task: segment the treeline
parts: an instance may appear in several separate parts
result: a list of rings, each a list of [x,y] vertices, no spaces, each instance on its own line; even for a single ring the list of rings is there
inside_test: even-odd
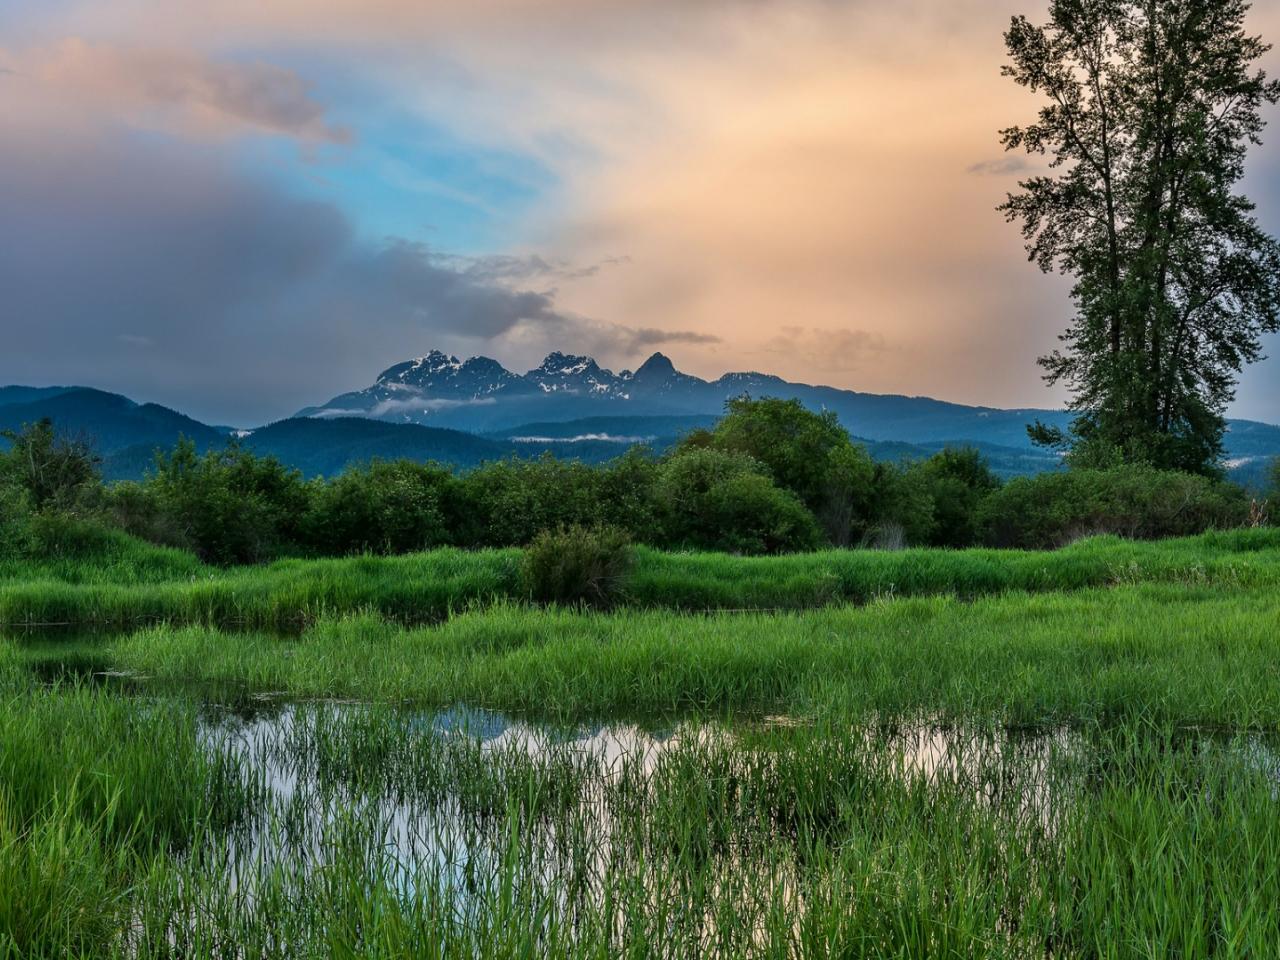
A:
[[[1221,480],[1140,466],[1093,470],[1076,469],[1000,482],[975,450],[949,450],[908,465],[873,461],[830,414],[813,414],[796,401],[742,398],[729,402],[724,418],[712,429],[692,433],[662,458],[638,448],[601,467],[554,459],[495,462],[465,473],[409,461],[374,462],[327,480],[304,480],[299,472],[234,445],[200,454],[189,441],[159,455],[145,481],[104,485],[87,444],[59,436],[47,421],[10,436],[10,450],[0,455],[0,550],[31,550],[54,543],[67,523],[88,519],[113,525],[153,542],[190,549],[207,561],[222,564],[258,562],[282,556],[401,553],[441,546],[526,546],[545,531],[576,527],[609,527],[654,547],[769,555],[829,546],[1055,547],[1087,534],[1106,532],[1152,539],[1265,521],[1264,510],[1239,487]]]

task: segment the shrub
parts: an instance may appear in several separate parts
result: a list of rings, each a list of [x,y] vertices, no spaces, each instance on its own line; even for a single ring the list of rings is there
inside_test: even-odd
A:
[[[922,488],[932,500],[932,523],[926,537],[915,542],[931,545],[958,548],[972,545],[978,538],[978,512],[984,500],[1000,486],[999,480],[990,470],[985,460],[977,450],[970,448],[944,450],[912,467],[919,477]]]
[[[818,520],[831,543],[841,547],[866,526],[871,508],[874,465],[864,448],[854,443],[833,412],[814,413],[798,401],[773,398],[755,399],[744,396],[728,401],[725,416],[712,430],[686,438],[683,449],[706,447],[752,458],[777,485],[794,493]]]
[[[534,461],[506,460],[482,466],[461,478],[462,496],[474,516],[474,546],[525,546],[542,532],[572,525],[591,526],[604,522],[598,491],[599,471],[578,462],[556,460],[548,455]]]
[[[400,553],[430,548],[451,542],[441,504],[442,490],[452,479],[450,472],[441,467],[400,460],[391,462],[377,461],[366,467],[351,468],[330,482],[316,486],[307,520],[305,538],[308,546],[328,554],[370,551],[388,553]]]
[[[30,552],[34,545],[33,514],[28,493],[15,485],[0,485],[0,559],[18,558],[24,556]]]
[[[199,455],[192,441],[183,439],[169,455],[158,455],[155,473],[145,483],[166,528],[181,545],[188,546],[206,561],[223,564],[256,562],[271,558],[299,543],[311,495],[299,472],[285,467],[272,457],[259,457],[235,444]]]
[[[10,449],[0,454],[0,483],[15,485],[26,491],[32,506],[37,510],[53,509],[70,510],[78,507],[100,487],[99,460],[86,441],[56,434],[52,421],[44,419],[36,423],[26,425],[19,431],[2,431],[0,435],[10,443]]]
[[[633,447],[625,454],[598,468],[599,475],[595,495],[600,498],[600,509],[603,522],[629,531],[633,539],[647,542],[655,539],[657,516],[653,490],[657,478],[658,466],[651,452],[644,448]]]
[[[536,601],[550,603],[607,606],[618,596],[633,562],[630,537],[617,527],[573,525],[539,533],[525,551],[522,575],[526,589]]]
[[[921,471],[912,467],[884,461],[876,463],[870,523],[862,533],[862,545],[892,548],[904,545],[916,545],[928,542],[935,527],[933,497],[928,489]]]
[[[132,535],[156,544],[186,548],[190,546],[183,519],[164,510],[154,484],[129,481],[121,481],[113,484],[106,488],[105,505],[107,516],[122,529]]]
[[[666,545],[751,554],[776,553],[816,549],[822,538],[815,518],[792,492],[778,488],[755,461],[743,456],[697,447],[680,450],[661,465],[653,491]]]
[[[986,542],[994,546],[1039,549],[1057,547],[1085,535],[1105,532],[1138,539],[1185,536],[1211,529],[1240,526],[1248,515],[1248,504],[1242,488],[1199,475],[1135,465],[1099,470],[1074,469],[1064,472],[1016,478],[984,500],[978,522]]]

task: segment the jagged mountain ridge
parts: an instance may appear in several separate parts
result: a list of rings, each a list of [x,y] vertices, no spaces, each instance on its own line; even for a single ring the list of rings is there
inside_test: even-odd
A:
[[[662,451],[686,431],[715,422],[726,398],[746,392],[759,396],[795,396],[811,408],[834,410],[846,427],[880,460],[926,456],[947,444],[978,446],[1003,477],[1055,468],[1059,462],[1050,452],[1029,447],[1024,426],[1033,418],[1064,424],[1070,415],[1060,411],[1004,410],[964,406],[926,398],[877,395],[794,383],[759,373],[728,374],[712,382],[678,372],[669,359],[658,353],[634,372],[611,373],[587,357],[555,353],[527,375],[515,375],[487,357],[462,361],[439,353],[394,366],[382,374],[373,388],[343,395],[350,409],[310,408],[325,415],[284,420],[248,431],[204,424],[166,407],[87,387],[0,387],[0,450],[8,446],[1,432],[47,417],[62,431],[88,440],[104,458],[103,471],[109,479],[137,478],[151,465],[156,449],[168,449],[183,435],[202,449],[224,446],[234,434],[246,448],[275,456],[310,475],[331,475],[349,465],[378,457],[435,460],[464,468],[501,457],[551,454],[594,462],[610,459],[637,442]],[[1231,419],[1225,440],[1228,471],[1242,482],[1260,483],[1270,459],[1280,453],[1280,426]],[[403,420],[404,410],[426,412],[426,424]]]
[[[1063,426],[1070,420],[1066,412],[1047,410],[1004,410],[949,403],[928,398],[870,394],[830,387],[789,382],[777,376],[756,372],[732,372],[710,381],[679,371],[669,357],[656,352],[634,371],[615,372],[601,367],[592,357],[555,352],[526,374],[516,374],[487,357],[458,358],[433,350],[425,356],[394,365],[381,373],[371,387],[333,397],[327,404],[305,408],[295,416],[318,418],[357,416],[467,430],[498,431],[533,421],[551,422],[597,416],[673,416],[720,414],[727,399],[742,394],[795,397],[814,409],[833,409],[851,432],[869,439],[927,443],[966,437],[1026,448],[1025,426],[1032,418]]]

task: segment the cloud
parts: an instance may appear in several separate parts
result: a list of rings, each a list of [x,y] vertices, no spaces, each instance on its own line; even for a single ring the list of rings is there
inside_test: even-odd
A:
[[[684,344],[707,345],[723,343],[723,339],[717,335],[697,332],[680,330],[672,331],[648,327],[636,329],[625,327],[618,327],[618,336],[628,350],[638,350],[668,344]]]
[[[760,349],[765,353],[799,357],[814,370],[830,373],[845,373],[863,369],[868,361],[874,358],[878,360],[889,348],[883,334],[857,329],[811,329],[799,327],[784,327],[778,334],[765,342]]]
[[[645,359],[655,348],[665,345],[686,345],[707,346],[721,341],[718,335],[679,329],[672,330],[649,327],[638,328],[595,320],[588,317],[563,312],[548,323],[521,323],[512,328],[499,345],[517,366],[531,366],[554,349],[590,355],[608,367],[621,368]]]
[[[1004,158],[981,161],[973,164],[966,168],[966,173],[982,176],[1007,176],[1025,173],[1032,169],[1031,165],[1024,156],[1010,156]]]
[[[567,318],[555,309],[553,293],[514,289],[471,275],[450,265],[451,257],[437,257],[426,244],[393,238],[382,247],[353,256],[333,273],[330,296],[340,300],[356,300],[366,309],[376,309],[383,318],[394,317],[405,323],[419,323],[428,328],[479,339],[490,339],[501,336],[519,324],[552,325],[565,322]]]
[[[1070,311],[1067,284],[1027,265],[1018,234],[994,209],[1026,159],[999,156],[997,130],[1034,117],[1040,99],[999,76],[1008,6],[999,0],[199,0],[159,7],[153,2],[35,4],[26,18],[46,45],[0,62],[28,73],[43,64],[63,110],[83,103],[77,124],[107,118],[130,127],[191,133],[213,142],[214,157],[169,171],[141,162],[180,211],[155,230],[180,252],[195,242],[178,225],[193,217],[195,238],[217,225],[227,233],[217,269],[191,270],[196,293],[180,298],[164,271],[123,270],[112,282],[81,255],[126,259],[131,246],[164,247],[143,233],[159,217],[156,201],[136,211],[87,197],[81,211],[93,245],[69,228],[60,267],[40,303],[50,316],[76,295],[67,279],[88,270],[88,288],[109,291],[113,327],[171,343],[130,318],[172,312],[241,340],[235,386],[201,386],[202,397],[238,396],[259,388],[263,406],[316,390],[302,382],[360,385],[397,357],[432,348],[532,359],[555,347],[594,353],[615,364],[662,343],[681,343],[681,365],[707,376],[768,360],[770,372],[878,392],[920,392],[983,404],[1049,405],[1063,398],[1045,389],[1033,358],[1051,348]],[[331,181],[358,185],[330,193],[350,214],[241,182],[227,185],[243,134],[273,133],[317,145],[341,142],[346,134],[325,101],[369,108],[340,114],[357,125],[362,147],[382,136],[386,154],[401,156],[405,126],[371,120],[385,109],[489,156],[516,157],[546,171],[550,186],[509,214],[502,197],[490,206],[503,220],[501,249],[462,257],[403,241],[372,245],[355,238],[381,231],[369,197],[395,204],[395,189],[416,217],[423,196],[478,196],[473,190],[474,163],[462,171],[414,171],[440,187],[413,195],[354,164]],[[1241,394],[1253,416],[1277,419],[1280,359],[1246,373]],[[1274,233],[1280,224],[1280,195],[1273,188],[1278,130],[1254,153],[1268,162],[1248,188]],[[210,189],[215,202],[229,189],[235,217],[224,217],[184,195]],[[1280,11],[1256,4],[1251,29],[1276,40]],[[0,82],[0,160],[6,91],[33,91],[30,76]],[[605,269],[611,256],[627,259],[627,269]],[[69,48],[47,38],[87,36]],[[242,197],[261,196],[261,218]]]
[[[75,99],[79,107],[111,112],[135,125],[171,127],[202,136],[223,137],[253,132],[283,135],[314,143],[348,144],[354,139],[351,130],[328,120],[327,107],[313,96],[311,84],[294,72],[269,63],[218,60],[190,51],[137,47],[119,47],[70,38],[50,48],[25,51],[18,60],[21,73],[50,92]]]
[[[313,412],[309,416],[313,418],[326,419],[345,417],[361,417],[371,415],[381,417],[390,414],[405,413],[410,414],[454,409],[466,407],[495,405],[496,400],[490,397],[461,400],[440,398],[430,399],[418,397],[395,400],[388,399],[376,404],[370,412],[363,409],[328,407]]]
[[[388,414],[430,412],[455,409],[462,407],[487,406],[496,404],[496,399],[490,397],[462,400],[444,398],[426,399],[385,400],[376,405],[372,412],[374,416],[384,416]]]
[[[509,438],[511,442],[519,443],[542,444],[600,442],[607,442],[631,445],[651,443],[657,439],[656,435],[617,435],[605,433],[588,433],[565,437],[539,436],[514,436]]]
[[[348,218],[329,204],[299,199],[272,185],[234,172],[196,147],[104,134],[93,139],[0,138],[0,290],[0,325],[6,335],[0,355],[0,382],[31,381],[84,383],[164,402],[218,422],[260,422],[292,412],[348,385],[365,385],[390,362],[431,345],[499,343],[516,330],[572,331],[592,321],[557,310],[553,295],[483,281],[459,271],[421,244],[395,239],[377,245],[361,241]]]

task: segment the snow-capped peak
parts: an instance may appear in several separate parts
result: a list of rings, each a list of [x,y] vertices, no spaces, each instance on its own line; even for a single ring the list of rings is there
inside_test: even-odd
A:
[[[529,372],[563,377],[579,375],[593,369],[598,369],[596,362],[593,358],[583,355],[570,355],[557,351],[549,354],[537,369]]]

